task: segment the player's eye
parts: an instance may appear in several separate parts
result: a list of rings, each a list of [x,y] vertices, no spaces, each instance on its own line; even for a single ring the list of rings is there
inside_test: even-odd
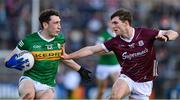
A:
[[[111,23],[113,24],[117,24],[119,23],[115,21],[113,22]]]

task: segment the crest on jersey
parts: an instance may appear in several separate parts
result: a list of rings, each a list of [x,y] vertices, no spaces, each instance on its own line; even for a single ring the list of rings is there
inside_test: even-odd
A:
[[[59,49],[61,48],[61,44],[59,43],[57,43],[58,50]]]
[[[139,46],[143,46],[144,44],[143,40],[140,40],[138,43]]]

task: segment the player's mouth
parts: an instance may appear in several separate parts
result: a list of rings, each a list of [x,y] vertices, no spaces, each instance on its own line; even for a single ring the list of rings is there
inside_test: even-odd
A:
[[[59,31],[57,31],[53,34],[56,36],[61,32]]]
[[[56,33],[59,33],[61,31],[56,31]]]
[[[119,31],[116,29],[114,29],[115,34],[117,32]]]

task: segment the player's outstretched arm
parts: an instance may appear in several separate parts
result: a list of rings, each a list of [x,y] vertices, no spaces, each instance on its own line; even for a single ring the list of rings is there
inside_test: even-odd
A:
[[[160,30],[157,36],[156,37],[157,40],[164,41],[166,42],[170,40],[175,40],[179,35],[176,31],[170,30]]]
[[[93,46],[88,46],[81,49],[77,51],[70,54],[66,54],[62,56],[64,57],[61,58],[68,59],[75,59],[87,56],[92,55],[96,53],[102,52],[106,52],[105,51],[101,45],[102,44],[97,44]]]

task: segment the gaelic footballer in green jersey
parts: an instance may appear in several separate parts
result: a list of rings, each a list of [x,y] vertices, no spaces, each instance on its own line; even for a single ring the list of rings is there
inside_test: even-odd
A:
[[[23,65],[27,60],[17,58],[18,55],[17,55],[20,50],[26,50],[30,52],[34,55],[35,61],[33,68],[29,70],[24,72],[20,79],[18,89],[20,98],[26,100],[41,99],[45,99],[52,100],[54,96],[54,92],[53,88],[55,85],[55,79],[58,68],[60,61],[62,62],[69,67],[79,72],[83,79],[91,79],[90,74],[91,76],[91,72],[83,68],[78,64],[71,59],[69,60],[62,60],[61,57],[62,54],[66,55],[65,50],[65,43],[64,37],[60,34],[59,34],[61,30],[61,20],[59,11],[58,11],[54,9],[46,9],[40,13],[39,20],[41,27],[41,31],[33,33],[27,36],[21,41],[19,43],[17,47],[6,57],[5,62],[5,67],[19,70],[23,70]]]
[[[50,86],[54,86],[55,84],[55,77],[58,69],[59,61],[63,52],[63,51],[62,47],[65,41],[63,36],[61,34],[55,37],[50,40],[48,40],[42,37],[39,33],[40,32],[36,32],[26,37],[26,38],[19,42],[17,47],[21,50],[26,50],[30,51],[33,55],[35,59],[35,63],[32,69],[28,70],[29,71],[24,72],[24,76],[27,76],[43,84],[46,84]]]

